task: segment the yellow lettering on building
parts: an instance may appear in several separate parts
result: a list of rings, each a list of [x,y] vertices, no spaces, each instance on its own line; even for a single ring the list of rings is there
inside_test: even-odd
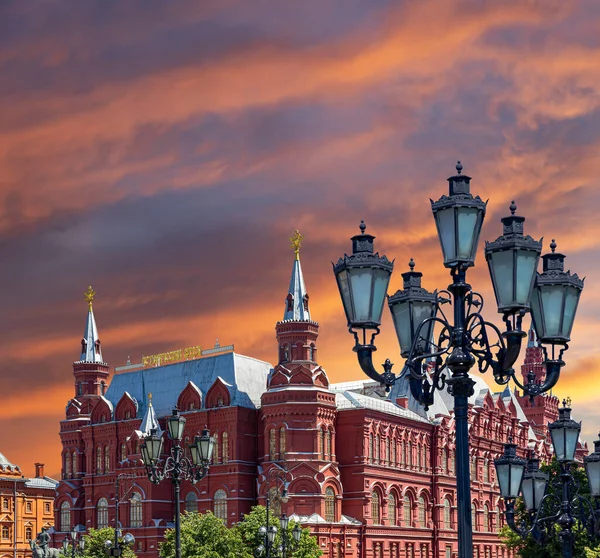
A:
[[[187,348],[174,350],[167,352],[142,357],[142,364],[146,367],[155,367],[184,360],[190,360],[198,358],[201,356],[202,350],[200,346],[195,346]]]

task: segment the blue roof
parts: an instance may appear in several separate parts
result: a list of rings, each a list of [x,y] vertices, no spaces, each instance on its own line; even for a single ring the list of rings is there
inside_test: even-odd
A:
[[[231,397],[231,405],[249,408],[259,408],[262,393],[266,390],[267,377],[272,368],[269,363],[231,352],[203,358],[116,374],[112,380],[105,396],[115,407],[126,391],[139,403],[138,416],[144,416],[148,403],[147,394],[152,392],[152,404],[158,417],[167,416],[176,405],[180,394],[191,380],[200,390],[204,401],[207,392],[218,377],[228,386]]]

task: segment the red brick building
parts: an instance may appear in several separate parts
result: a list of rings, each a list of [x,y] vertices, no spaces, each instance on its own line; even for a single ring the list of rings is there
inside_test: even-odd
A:
[[[155,556],[165,529],[173,524],[172,485],[167,481],[157,486],[147,481],[139,453],[140,438],[157,422],[164,428],[164,419],[176,405],[187,418],[186,443],[207,424],[217,441],[210,473],[201,483],[182,485],[182,510],[199,511],[212,510],[231,525],[273,489],[271,470],[286,466],[290,498],[287,504],[273,503],[312,529],[325,556],[377,558],[454,557],[457,553],[453,402],[448,393],[439,394],[435,405],[426,413],[411,396],[406,384],[399,380],[389,395],[371,381],[330,384],[326,372],[318,363],[318,324],[312,320],[299,258],[295,258],[282,321],[276,323],[276,366],[218,347],[199,357],[188,352],[189,360],[153,366],[125,366],[109,380],[109,366],[104,361],[91,303],[79,360],[73,364],[74,392],[61,425],[63,469],[55,505],[57,540],[74,525],[82,529],[115,525],[115,501],[120,499],[120,524],[135,535],[139,556]],[[504,520],[493,463],[510,435],[521,448],[534,447],[543,459],[550,455],[545,424],[557,417],[558,398],[551,396],[536,399],[535,407],[508,388],[495,393],[478,377],[471,403],[472,492],[475,556],[482,558],[507,556],[496,535]],[[531,371],[542,379],[541,352],[532,334],[527,347],[523,375]],[[121,490],[116,495],[116,478],[121,475]]]

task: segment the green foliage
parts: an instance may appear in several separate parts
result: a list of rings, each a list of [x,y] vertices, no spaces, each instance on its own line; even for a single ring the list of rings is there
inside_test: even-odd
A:
[[[562,558],[562,544],[558,537],[559,527],[554,525],[554,535],[541,546],[531,535],[524,540],[507,526],[503,527],[500,533],[500,538],[508,548],[513,550],[520,558]],[[592,542],[584,528],[578,522],[573,529],[575,540],[573,558],[600,558],[600,545]],[[554,458],[551,463],[541,465],[540,469],[550,475],[547,493],[556,493],[552,482],[560,476],[560,466]],[[589,493],[588,483],[584,468],[579,466],[573,466],[571,472],[580,487],[579,494],[584,495]],[[516,502],[515,515],[517,525],[521,522],[526,513],[521,497]]]
[[[226,527],[223,521],[217,518],[210,512],[203,514],[191,513],[182,515],[181,530],[181,546],[182,558],[254,558],[254,553],[257,548],[264,543],[264,538],[259,532],[260,526],[266,526],[266,509],[262,506],[256,506],[241,522],[230,528]],[[295,523],[290,521],[287,529],[288,558],[319,558],[322,554],[318,547],[316,539],[310,535],[309,529],[303,529],[299,543],[295,543],[292,534]],[[175,558],[175,529],[168,529],[165,535],[165,540],[160,547],[160,555],[164,558]],[[282,543],[279,520],[271,511],[269,517],[269,525],[275,525],[278,531],[273,548],[277,550]],[[276,550],[271,553],[272,558],[279,558],[280,553]]]
[[[214,516],[210,511],[204,514],[192,513],[183,513],[181,523],[181,552],[182,558],[252,558],[252,554],[244,544],[240,535],[236,530],[227,528],[222,520]],[[165,540],[160,546],[160,555],[164,558],[175,558],[175,529],[168,529],[165,534]]]
[[[115,532],[113,528],[106,528],[104,529],[90,529],[89,533],[84,537],[85,541],[85,545],[83,555],[84,558],[107,558],[105,544],[106,540],[110,540],[114,542]],[[123,550],[122,558],[136,558],[136,554],[130,546],[124,545]],[[70,547],[66,554],[66,558],[71,558]],[[121,537],[119,541],[123,541]]]

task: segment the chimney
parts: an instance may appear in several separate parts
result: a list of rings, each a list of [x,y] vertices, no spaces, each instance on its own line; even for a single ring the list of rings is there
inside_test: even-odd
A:
[[[44,476],[44,464],[42,463],[35,463],[34,462],[36,474],[35,472],[35,478],[43,478]]]
[[[408,397],[398,397],[396,400],[396,405],[399,407],[406,409],[408,409]]]

